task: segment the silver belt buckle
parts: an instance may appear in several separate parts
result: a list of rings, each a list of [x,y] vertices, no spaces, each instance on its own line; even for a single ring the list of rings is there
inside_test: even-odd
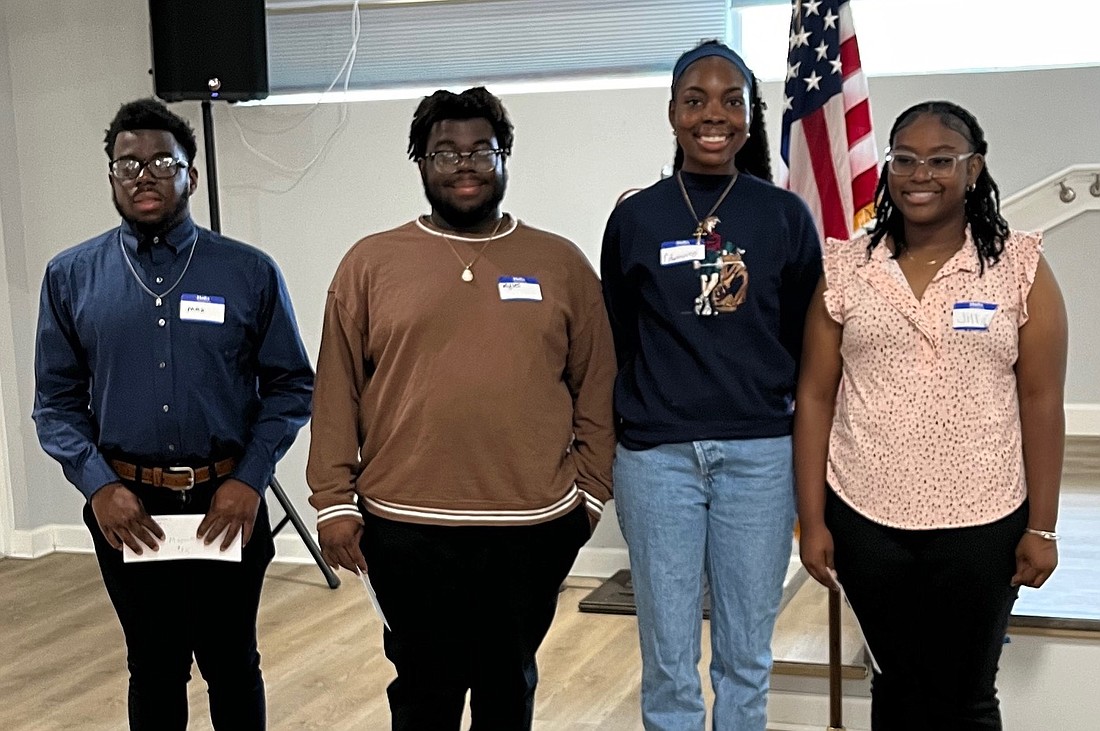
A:
[[[175,466],[171,467],[168,467],[164,470],[171,473],[181,473],[189,475],[189,483],[187,487],[181,488],[172,488],[184,491],[191,490],[195,485],[195,473],[194,469],[188,466]]]

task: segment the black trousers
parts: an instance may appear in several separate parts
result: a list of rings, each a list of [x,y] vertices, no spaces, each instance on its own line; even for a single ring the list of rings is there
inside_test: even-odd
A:
[[[266,728],[266,706],[256,635],[256,620],[264,573],[275,552],[265,501],[261,502],[252,537],[243,550],[241,563],[195,560],[124,564],[121,551],[113,549],[102,535],[89,504],[84,508],[84,520],[90,531],[106,587],[125,635],[129,676],[128,708],[130,728],[134,731],[186,731],[188,714],[187,689],[193,657],[208,687],[212,726],[219,731],[254,731]],[[151,515],[207,512],[217,483],[207,483],[185,493],[133,483],[123,483],[137,494]]]
[[[825,517],[835,543],[834,565],[882,672],[874,674],[872,682],[872,728],[876,731],[961,731],[1002,729],[995,680],[1010,614],[1019,590],[1009,584],[1015,569],[1015,549],[1027,526],[1027,504],[992,524],[956,529],[906,530],[883,526],[862,516],[829,491]]]
[[[552,622],[560,587],[591,529],[583,505],[565,516],[543,524],[519,527],[444,527],[395,522],[367,514],[361,546],[379,602],[391,628],[383,636],[385,653],[397,670],[397,677],[387,689],[394,731],[447,731],[459,728],[469,690],[473,731],[520,731],[531,728],[537,679],[536,653]]]

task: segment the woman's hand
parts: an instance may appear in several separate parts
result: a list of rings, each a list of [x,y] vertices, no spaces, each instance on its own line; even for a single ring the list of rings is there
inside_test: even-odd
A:
[[[1058,553],[1056,541],[1046,539],[1040,536],[1029,533],[1025,533],[1018,544],[1016,551],[1016,572],[1011,581],[1012,586],[1026,586],[1034,588],[1041,587],[1057,567],[1058,561]]]
[[[824,586],[830,589],[836,589],[836,583],[832,576],[834,543],[831,533],[825,525],[822,523],[813,527],[802,526],[799,540],[800,558],[803,564],[812,577]]]

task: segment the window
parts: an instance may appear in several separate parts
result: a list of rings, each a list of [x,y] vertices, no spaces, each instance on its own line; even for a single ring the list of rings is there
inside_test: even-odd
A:
[[[730,39],[729,0],[472,0],[366,1],[359,2],[361,28],[349,89],[377,89],[486,83],[508,81],[667,73],[680,53],[705,38]],[[270,93],[320,92],[334,80],[352,44],[352,1],[267,0]]]
[[[1095,30],[1100,24],[1100,4],[1092,0],[1047,0],[1040,4],[1026,0],[968,1],[950,0],[850,0],[864,73],[871,75],[888,75],[975,71],[1100,64],[1100,44],[1095,43]],[[757,4],[734,11],[739,19],[740,37],[733,40],[741,46],[746,60],[761,79],[772,80],[784,79],[790,19],[790,4]]]

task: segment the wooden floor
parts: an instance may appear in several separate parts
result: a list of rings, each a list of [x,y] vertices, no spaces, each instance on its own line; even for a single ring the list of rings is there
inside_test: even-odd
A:
[[[126,673],[122,635],[93,556],[56,553],[34,561],[0,558],[0,731],[115,731],[126,728]],[[281,564],[269,569],[260,610],[260,643],[269,703],[269,727],[274,731],[298,729],[380,731],[390,728],[384,688],[392,678],[392,668],[381,652],[381,629],[360,583],[348,577],[336,592],[328,589],[316,567]],[[576,604],[600,582],[588,579],[570,579],[560,599],[558,615],[540,654],[541,679],[536,704],[535,731],[633,731],[640,728],[639,711],[640,664],[634,616],[579,614]],[[1072,464],[1078,479],[1067,479],[1060,525],[1063,563],[1048,588],[1022,596],[1016,614],[1100,618],[1100,443],[1094,442],[1067,461],[1067,478]],[[773,646],[779,673],[820,674],[825,653],[825,590],[808,580],[780,617]],[[848,678],[866,673],[850,613],[846,611],[842,653]],[[204,685],[196,670],[190,689],[191,731],[209,731]],[[709,625],[704,623],[701,675],[709,661]],[[713,697],[704,679],[708,707]]]
[[[36,560],[0,559],[0,719],[3,731],[115,731],[126,728],[126,674],[122,635],[92,556],[56,553]],[[381,630],[361,584],[352,579],[329,591],[317,569],[310,566],[273,565],[268,573],[260,610],[260,641],[269,702],[269,727],[275,731],[294,729],[377,731],[390,728],[384,688],[392,678],[392,668],[381,652]],[[640,729],[638,714],[640,669],[634,617],[577,613],[576,603],[598,583],[594,580],[571,580],[561,597],[558,617],[540,653],[540,681],[535,728],[539,731],[597,729],[612,731]],[[195,670],[190,695],[193,731],[209,730],[204,685]]]

